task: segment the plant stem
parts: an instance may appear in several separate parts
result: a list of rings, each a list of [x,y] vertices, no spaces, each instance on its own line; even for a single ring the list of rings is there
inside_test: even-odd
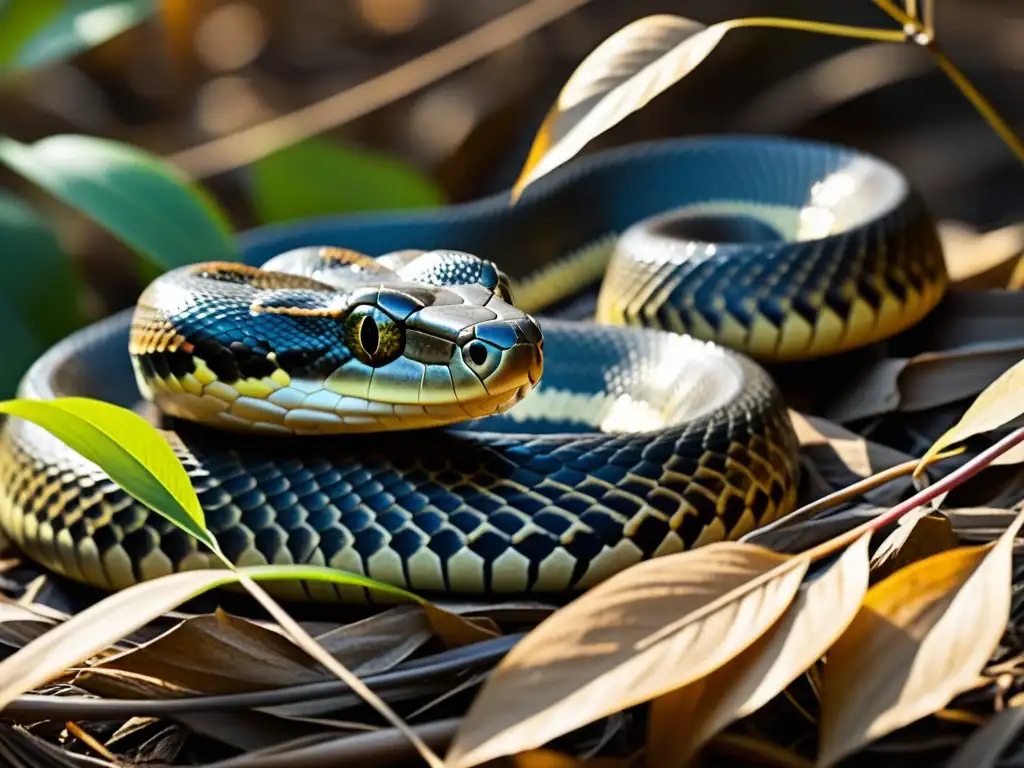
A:
[[[750,17],[721,23],[730,28],[751,27],[789,29],[848,38],[865,39],[883,42],[905,42],[905,36],[902,31],[835,24],[798,19],[770,17]]]
[[[443,762],[417,734],[381,699],[355,675],[324,649],[258,584],[248,576],[239,572],[234,564],[217,547],[213,552],[227,567],[238,575],[240,583],[267,611],[299,647],[330,671],[373,707],[389,722],[407,737],[430,768],[443,768]]]
[[[940,68],[968,100],[1020,161],[1024,164],[1024,144],[986,99],[977,90],[968,79],[952,62],[934,39],[935,31],[934,26],[933,3],[929,0],[925,5],[924,23],[909,15],[889,0],[872,0],[876,5],[904,27],[904,35],[929,51]],[[917,40],[917,35],[921,35],[923,39]]]
[[[1009,434],[959,468],[951,472],[930,486],[878,516],[830,540],[824,542],[803,553],[804,557],[809,557],[811,561],[822,559],[851,544],[865,534],[874,532],[895,521],[924,504],[951,490],[987,467],[997,458],[1024,441],[1024,426]]]
[[[940,68],[959,89],[986,121],[992,129],[1014,153],[1023,164],[1024,162],[1024,143],[1016,135],[1010,127],[984,97],[936,44],[932,43],[929,47],[930,52]]]

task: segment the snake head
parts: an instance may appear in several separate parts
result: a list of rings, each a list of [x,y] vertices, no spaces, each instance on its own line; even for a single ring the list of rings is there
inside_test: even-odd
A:
[[[543,371],[543,337],[537,321],[500,297],[498,290],[479,284],[440,286],[410,281],[397,281],[353,290],[341,319],[345,344],[353,356],[324,379],[324,388],[351,403],[366,403],[360,416],[367,419],[392,412],[399,423],[416,423],[424,426],[448,424],[507,411],[529,393],[538,382]]]
[[[398,430],[442,426],[509,410],[537,385],[543,370],[543,337],[537,321],[511,304],[507,278],[490,263],[459,252],[409,252],[391,267],[353,253],[326,248],[305,248],[275,257],[261,269],[237,264],[198,264],[167,272],[147,288],[138,302],[133,323],[131,355],[142,394],[173,416],[233,430],[280,434],[328,434]]]

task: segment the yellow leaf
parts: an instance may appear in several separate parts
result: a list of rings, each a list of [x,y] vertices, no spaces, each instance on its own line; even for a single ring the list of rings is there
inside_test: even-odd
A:
[[[1024,519],[1022,512],[996,542],[974,547],[960,547],[913,563],[872,587],[849,628],[829,651],[822,679],[819,766],[831,766],[868,743],[942,708],[957,694],[974,686],[1004,632],[1010,609],[1011,559],[1014,538]]]
[[[710,26],[678,16],[659,14],[640,19],[617,31],[596,48],[581,64],[566,83],[539,130],[521,174],[513,190],[513,198],[517,198],[527,186],[572,158],[591,140],[609,129],[684,77],[708,56],[731,26],[733,22],[723,22]]]
[[[774,623],[794,598],[809,562],[803,556],[787,557],[753,545],[725,542],[642,562],[606,580],[546,619],[512,649],[491,675],[462,722],[445,763],[452,768],[468,768],[496,758],[537,748],[560,736],[610,714],[650,700],[706,676],[749,646]]]
[[[731,723],[754,712],[779,693],[824,654],[848,626],[858,612],[869,584],[868,550],[871,534],[866,532],[837,559],[805,583],[780,620],[752,645],[706,678],[656,700],[651,711],[648,744],[649,764],[660,767],[684,766],[708,740]]]
[[[1003,373],[979,395],[957,423],[947,431],[933,444],[922,458],[914,474],[918,476],[938,453],[947,447],[973,436],[1002,426],[1024,414],[1024,361],[1021,361]],[[996,459],[992,464],[1009,464],[1024,461],[1024,448],[1017,446]]]
[[[873,578],[879,580],[916,561],[956,547],[961,543],[953,528],[950,518],[940,512],[936,512],[925,506],[911,512],[899,519],[895,530],[890,533],[875,550],[870,562]]]

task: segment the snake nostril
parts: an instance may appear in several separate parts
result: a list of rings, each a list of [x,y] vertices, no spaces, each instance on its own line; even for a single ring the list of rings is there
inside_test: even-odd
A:
[[[486,363],[488,355],[488,351],[485,345],[477,341],[473,341],[468,346],[467,352],[472,363],[478,366],[482,366]]]

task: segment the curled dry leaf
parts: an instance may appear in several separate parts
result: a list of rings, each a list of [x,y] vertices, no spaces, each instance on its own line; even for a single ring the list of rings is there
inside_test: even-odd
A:
[[[996,542],[980,546],[953,549],[913,563],[872,587],[849,628],[829,650],[822,678],[819,766],[830,766],[870,742],[944,707],[957,694],[974,686],[1004,632],[1010,609],[1013,540],[1024,519],[1023,512]]]
[[[796,595],[809,562],[804,557],[787,557],[756,546],[737,543],[718,543],[640,563],[602,582],[547,619],[514,646],[487,681],[461,725],[445,763],[452,768],[468,768],[496,758],[541,747],[553,739],[613,713],[650,700],[704,677],[748,647],[778,619]]]
[[[539,130],[521,174],[513,190],[513,196],[518,197],[527,186],[569,160],[594,138],[609,129],[684,77],[708,56],[731,26],[729,21],[710,26],[678,16],[661,14],[642,18],[624,27],[605,40],[584,60],[565,84]]]
[[[189,619],[153,640],[135,649],[101,660],[96,667],[142,674],[208,694],[243,692],[331,679],[313,664],[306,653],[282,634],[241,618],[232,616],[219,610],[214,614],[199,616]]]
[[[1002,374],[978,396],[956,424],[939,438],[923,456],[915,473],[919,473],[942,450],[975,435],[1004,426],[1024,414],[1024,361],[1021,361]],[[1024,448],[1018,446],[997,457],[991,464],[1006,464],[1024,461]]]
[[[833,562],[807,580],[781,618],[751,646],[708,676],[656,700],[652,705],[649,728],[648,751],[652,764],[664,768],[686,765],[704,744],[729,724],[756,711],[780,692],[823,655],[848,626],[860,608],[869,583],[868,550],[871,534],[866,532]]]

